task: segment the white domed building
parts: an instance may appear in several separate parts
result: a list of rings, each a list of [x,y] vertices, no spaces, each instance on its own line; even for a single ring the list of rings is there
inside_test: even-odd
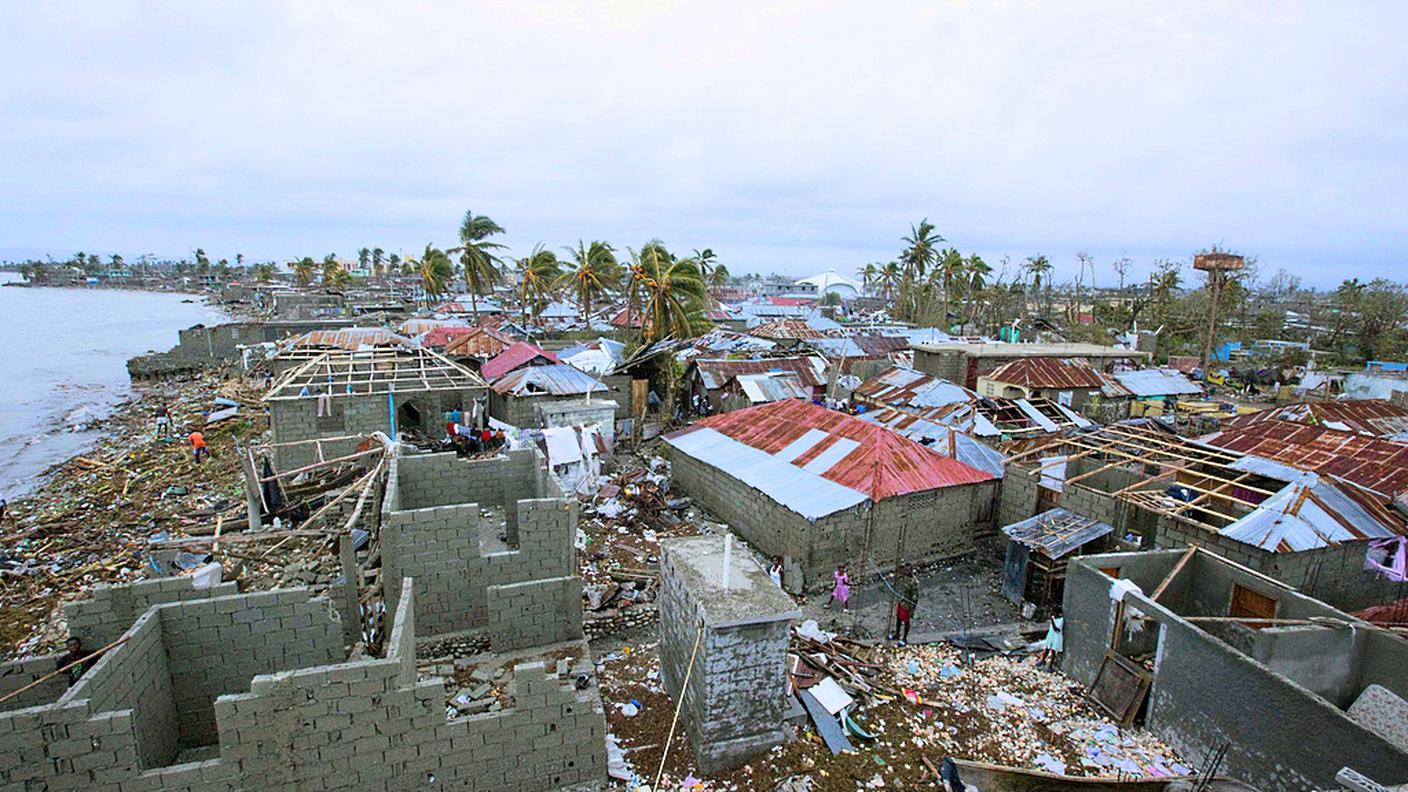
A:
[[[838,273],[833,269],[829,269],[822,273],[798,280],[795,284],[806,284],[814,288],[819,297],[824,297],[828,293],[835,293],[843,300],[851,300],[864,294],[864,284]]]

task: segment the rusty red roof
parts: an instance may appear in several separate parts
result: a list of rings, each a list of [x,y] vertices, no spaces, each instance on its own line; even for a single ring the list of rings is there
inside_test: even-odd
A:
[[[468,329],[466,333],[458,333],[445,344],[445,351],[447,355],[488,359],[498,355],[514,343],[513,339],[502,333],[489,327],[477,326]]]
[[[555,355],[532,344],[524,342],[517,342],[482,365],[481,373],[486,380],[492,381],[539,358],[543,359],[550,363],[559,363]]]
[[[802,319],[781,319],[768,323],[759,325],[749,330],[748,334],[755,337],[780,340],[815,339],[826,337],[826,334],[811,327]]]
[[[1227,427],[1200,440],[1217,447],[1262,457],[1299,469],[1338,477],[1387,497],[1408,489],[1408,445],[1335,430],[1283,421],[1264,421],[1247,425]]]
[[[940,454],[873,423],[801,400],[788,399],[706,418],[693,425],[708,428],[831,481],[864,494],[875,501],[909,493],[994,480],[992,475]]]
[[[1320,402],[1305,402],[1281,406],[1234,418],[1224,422],[1223,426],[1246,426],[1272,420],[1317,426],[1379,437],[1408,433],[1408,410],[1389,401],[1378,399]]]
[[[1029,388],[1048,389],[1096,389],[1104,387],[1108,380],[1098,371],[1080,359],[1031,357],[1014,360],[999,367],[986,375],[987,379]]]
[[[714,390],[720,388],[730,380],[740,375],[790,372],[797,375],[799,382],[808,387],[825,386],[826,361],[818,355],[749,359],[744,360],[696,358],[693,362],[706,390]]]

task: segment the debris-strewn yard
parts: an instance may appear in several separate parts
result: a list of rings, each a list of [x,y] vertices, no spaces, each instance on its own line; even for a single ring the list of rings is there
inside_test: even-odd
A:
[[[863,680],[869,694],[848,680],[848,672],[839,670],[836,677],[856,700],[849,711],[860,731],[875,735],[870,739],[848,732],[855,751],[832,755],[809,720],[788,728],[788,741],[747,765],[720,776],[703,778],[696,770],[690,745],[680,727],[671,742],[662,783],[654,787],[675,706],[660,684],[657,647],[648,641],[619,648],[596,658],[608,726],[635,781],[660,789],[815,790],[897,789],[932,788],[937,781],[935,769],[945,756],[1081,776],[1164,776],[1188,774],[1192,765],[1153,737],[1139,730],[1120,730],[1083,699],[1080,688],[1059,673],[1041,669],[1030,656],[994,656],[965,663],[958,648],[942,644],[906,647],[846,644],[843,654],[875,666]],[[802,654],[827,654],[797,638],[792,648]]]

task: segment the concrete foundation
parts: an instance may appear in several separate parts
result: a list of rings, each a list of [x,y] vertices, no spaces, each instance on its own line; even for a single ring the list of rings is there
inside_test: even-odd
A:
[[[791,621],[802,615],[793,602],[740,547],[734,550],[727,574],[730,586],[724,589],[724,539],[718,535],[661,540],[660,646],[662,683],[676,701],[683,699],[681,716],[701,771],[708,774],[734,767],[784,741],[783,721],[786,710],[786,656]]]

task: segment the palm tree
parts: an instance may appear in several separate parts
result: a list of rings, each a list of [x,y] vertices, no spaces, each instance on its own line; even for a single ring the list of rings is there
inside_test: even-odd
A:
[[[447,292],[450,281],[454,274],[453,264],[446,252],[427,244],[419,263],[407,258],[407,262],[418,266],[418,270],[426,296],[428,308],[432,300],[439,297]]]
[[[338,279],[337,272],[343,270],[334,253],[329,253],[323,258],[321,268],[322,276],[324,285],[334,285]]]
[[[398,254],[393,253],[389,255],[387,260],[389,270],[394,273],[405,275],[411,274],[403,270],[401,259]]]
[[[371,253],[370,249],[364,247],[359,249],[358,256],[359,269],[364,271],[369,269]]]
[[[493,251],[503,249],[503,245],[485,240],[494,235],[504,233],[504,229],[488,217],[476,215],[472,211],[466,211],[462,220],[459,233],[461,245],[445,251],[451,255],[458,254],[463,268],[466,290],[470,293],[473,309],[477,317],[477,298],[479,294],[491,292],[494,285],[501,280],[502,275],[498,267],[499,259]]]
[[[638,252],[628,249],[632,259],[627,268],[622,285],[626,302],[626,328],[628,333],[635,330],[634,318],[640,311],[646,295],[646,286],[651,272],[667,268],[674,257],[660,240],[655,239],[646,243]]]
[[[1343,281],[1335,292],[1337,307],[1336,316],[1329,345],[1332,350],[1338,350],[1339,343],[1345,320],[1351,318],[1358,310],[1366,285],[1357,278],[1351,278]]]
[[[274,265],[268,262],[254,265],[254,274],[255,278],[258,283],[267,283],[272,280],[274,273]]]
[[[227,259],[221,258],[215,268],[216,276],[219,282],[224,283],[229,280],[231,269]]]
[[[210,263],[206,253],[203,248],[197,248],[194,252],[197,270],[202,275],[208,273],[210,267]]]
[[[926,272],[937,260],[937,245],[947,240],[937,233],[934,226],[925,218],[917,226],[912,223],[910,235],[901,238],[905,246],[900,255],[900,261],[903,265],[903,275],[900,285],[900,297],[905,302],[906,314],[912,318],[918,308],[918,303],[912,291],[917,282],[924,279]]]
[[[969,323],[976,323],[978,311],[981,304],[981,295],[987,284],[986,279],[992,272],[992,268],[979,256],[975,254],[968,257],[965,263],[964,271],[965,289],[965,298],[968,303],[967,315]]]
[[[965,266],[965,261],[961,254],[954,248],[944,250],[938,264],[938,269],[943,290],[943,325],[946,330],[949,326],[948,317],[952,301],[952,293],[955,283],[959,282]]]
[[[383,278],[384,272],[384,258],[385,254],[383,248],[377,247],[372,249],[371,254],[371,264],[373,276],[379,281]]]
[[[306,256],[291,265],[293,269],[297,285],[301,287],[306,287],[312,283],[316,266],[314,260],[310,257]]]
[[[237,267],[242,269],[244,266],[245,258],[242,253],[237,253],[235,258]]]
[[[1045,283],[1047,294],[1050,290],[1050,274],[1053,268],[1045,254],[1038,254],[1027,259],[1027,270],[1031,274],[1033,294],[1039,296],[1042,290],[1043,278]]]
[[[118,271],[122,269],[124,261],[123,257],[119,254],[112,254],[110,258],[111,264],[111,269]]]
[[[561,264],[555,254],[539,243],[532,250],[529,255],[516,261],[520,271],[519,292],[523,328],[528,329],[528,308],[532,307],[536,317],[550,299],[557,282],[562,276]]]
[[[697,265],[692,259],[666,260],[653,256],[647,260],[646,278],[643,284],[644,312],[642,331],[643,340],[648,343],[667,337],[686,338],[696,336],[703,328],[701,314],[707,302],[707,291]]]
[[[881,266],[877,281],[881,288],[884,298],[888,302],[894,292],[902,281],[902,272],[901,265],[893,260]]]
[[[867,264],[857,272],[861,277],[864,289],[868,293],[878,280],[881,267],[877,262],[872,262]]]
[[[594,299],[603,295],[620,280],[620,267],[611,246],[603,241],[594,241],[588,245],[580,240],[575,248],[566,248],[571,255],[572,268],[560,276],[560,285],[569,288],[581,307],[588,332],[591,328],[591,306]]]

